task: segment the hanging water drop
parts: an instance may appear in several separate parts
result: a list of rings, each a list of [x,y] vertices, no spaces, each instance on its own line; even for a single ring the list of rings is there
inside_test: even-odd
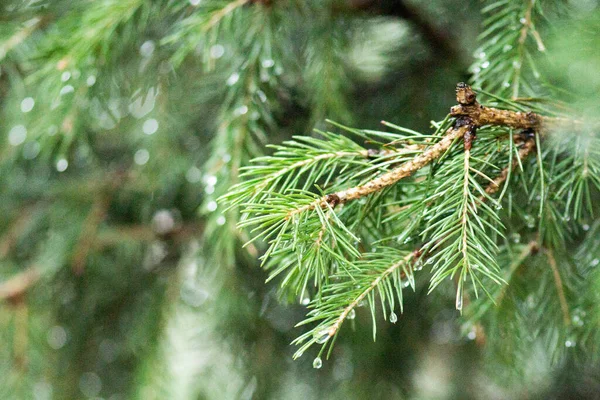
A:
[[[394,324],[398,321],[398,319],[397,315],[393,312],[392,311],[389,317],[389,321]]]
[[[327,331],[321,331],[320,333],[316,333],[317,338],[316,341],[317,344],[322,344],[328,341],[330,337]]]
[[[463,301],[462,294],[458,293],[456,299],[456,309],[458,310],[462,310],[463,305]]]
[[[356,313],[354,309],[353,309],[348,313],[347,318],[348,320],[352,320],[355,319]]]
[[[313,368],[318,369],[320,369],[322,366],[322,359],[320,357],[316,357],[313,362]]]

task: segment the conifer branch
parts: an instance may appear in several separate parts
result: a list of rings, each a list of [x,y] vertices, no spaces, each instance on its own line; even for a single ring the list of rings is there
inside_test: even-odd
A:
[[[366,296],[370,293],[384,280],[390,275],[400,268],[405,266],[413,260],[419,257],[419,251],[415,250],[414,252],[408,254],[401,260],[393,264],[381,274],[377,276],[367,288],[361,292],[359,294],[347,307],[345,307],[339,316],[328,330],[328,336],[331,337],[337,333],[343,323],[351,312],[353,310],[364,300]],[[399,277],[403,278],[406,274],[402,271]]]

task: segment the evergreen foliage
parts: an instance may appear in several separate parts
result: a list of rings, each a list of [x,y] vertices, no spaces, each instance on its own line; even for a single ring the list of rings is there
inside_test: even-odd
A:
[[[582,396],[599,389],[600,299],[600,150],[598,94],[600,89],[599,10],[594,1],[510,0],[431,2],[374,0],[161,0],[9,1],[0,1],[0,202],[0,352],[0,397],[5,398],[138,398],[142,399],[245,398],[436,398],[425,381],[431,372],[422,366],[435,349],[462,354],[451,358],[464,372],[445,384],[445,396],[484,398],[497,388],[505,398]]]

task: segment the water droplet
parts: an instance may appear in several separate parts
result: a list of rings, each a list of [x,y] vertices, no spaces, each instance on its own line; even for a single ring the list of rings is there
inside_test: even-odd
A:
[[[245,115],[248,111],[248,107],[245,105],[243,105],[235,109],[234,114],[237,116]]]
[[[261,90],[258,90],[257,93],[258,96],[263,103],[267,101],[267,97],[265,93]]]
[[[320,369],[322,366],[322,359],[320,357],[316,357],[313,362],[313,368],[318,369]]]
[[[482,63],[481,66],[482,69],[485,69],[489,67],[490,63],[489,61],[486,61]]]
[[[585,225],[582,225],[582,229],[585,231],[589,231],[590,227],[591,226],[587,224],[583,224]]]
[[[524,217],[527,227],[530,228],[530,229],[535,227],[535,218],[530,215],[525,215]]]
[[[502,86],[507,88],[510,87],[510,83],[508,81],[504,81],[506,82],[503,82]]]
[[[67,160],[63,158],[62,158],[57,161],[56,166],[57,171],[62,172],[63,172],[67,169],[69,164]]]
[[[23,157],[26,159],[30,160],[35,158],[39,153],[41,148],[40,144],[36,141],[31,141],[27,143],[26,143],[23,148]]]
[[[212,175],[206,175],[204,178],[204,182],[208,185],[215,186],[218,180],[216,176]]]
[[[507,52],[511,50],[513,47],[512,45],[508,44],[503,47],[503,52]]]
[[[265,68],[270,68],[274,66],[275,64],[274,60],[270,59],[267,59],[262,61],[262,66]]]
[[[51,348],[55,350],[61,349],[65,345],[67,341],[67,333],[65,329],[61,326],[54,326],[49,329],[47,336],[47,341]]]
[[[16,146],[22,144],[26,139],[27,134],[27,130],[25,126],[23,125],[15,125],[9,132],[8,139],[10,144],[14,146]]]
[[[71,85],[67,85],[62,88],[61,89],[59,93],[60,95],[61,96],[74,92],[74,87]]]
[[[519,19],[521,20],[519,20],[521,24],[525,24],[527,23],[527,19],[523,17],[521,18]]]
[[[301,299],[301,304],[306,306],[307,305],[310,303],[310,299],[309,297],[305,297]]]
[[[23,113],[27,113],[31,111],[34,107],[35,103],[34,99],[32,97],[28,97],[24,99],[23,99],[20,106],[21,110]]]
[[[71,77],[71,73],[67,71],[66,71],[62,73],[61,77],[61,81],[63,82],[67,82]]]
[[[211,46],[210,51],[210,56],[215,59],[221,58],[224,54],[225,53],[225,49],[222,45],[218,44]]]
[[[501,210],[503,208],[501,204],[497,203],[498,204],[495,204],[494,208],[497,210]]]
[[[576,346],[576,341],[573,339],[568,339],[565,341],[565,345],[567,348],[571,348]]]
[[[238,82],[239,78],[240,77],[238,73],[233,73],[227,80],[227,84],[228,86],[232,86]]]
[[[481,52],[478,54],[478,58],[483,59],[486,57],[486,53],[485,52]]]
[[[353,309],[348,313],[347,318],[348,320],[352,320],[355,319],[356,315],[356,313],[354,309]]]
[[[510,240],[514,243],[520,243],[521,239],[521,235],[518,233],[514,233],[510,235]]]
[[[153,53],[156,47],[154,41],[150,40],[148,40],[143,43],[140,47],[140,55],[143,57],[150,57]]]
[[[207,203],[207,210],[210,212],[212,212],[216,210],[218,206],[216,202],[216,201],[213,200]]]
[[[593,267],[599,266],[597,265],[600,264],[600,259],[597,258],[593,260],[592,261],[590,265]]]
[[[199,5],[201,2],[201,0],[189,0],[190,5],[195,6]]]
[[[231,155],[227,153],[223,154],[222,158],[223,162],[228,163],[231,159]]]
[[[403,288],[408,288],[410,286],[410,282],[411,281],[407,280],[403,282],[402,285]]]
[[[225,216],[221,215],[216,219],[216,221],[217,225],[221,226],[225,224],[226,223],[226,219]]]
[[[468,332],[467,337],[470,340],[475,340],[477,335],[475,329],[473,328]]]
[[[146,164],[149,160],[150,156],[148,151],[145,149],[141,149],[137,151],[136,152],[134,156],[134,162],[138,165],[142,165]]]
[[[79,388],[84,395],[88,397],[96,397],[100,392],[102,388],[102,383],[100,377],[96,373],[88,372],[81,375],[79,382]]]
[[[394,324],[398,321],[398,319],[397,315],[393,312],[392,311],[389,317],[389,321]]]
[[[211,195],[209,194],[213,194],[215,190],[215,186],[211,185],[207,185],[204,190],[205,190],[205,193]]]
[[[420,260],[416,262],[413,268],[414,271],[421,271],[423,268],[423,262]]]
[[[89,87],[93,86],[96,82],[96,76],[92,75],[91,75],[86,79],[86,83],[88,87]]]
[[[171,211],[166,209],[162,209],[157,211],[154,215],[152,219],[152,227],[155,232],[160,235],[163,235],[173,231],[176,225],[176,221],[174,213]]]
[[[463,305],[463,301],[462,294],[460,293],[458,293],[456,299],[456,309],[458,310],[462,310]]]
[[[318,333],[315,333],[316,339],[316,343],[318,344],[322,344],[328,341],[330,337],[327,331],[325,330]]]
[[[408,238],[407,236],[403,243],[406,244],[410,242],[412,238],[409,236]]]
[[[186,173],[186,178],[188,182],[192,183],[196,183],[200,181],[202,177],[202,174],[200,169],[194,166],[193,165]]]
[[[151,135],[155,133],[158,129],[159,125],[157,120],[155,119],[149,119],[144,122],[144,123],[142,128],[144,133],[147,135]]]

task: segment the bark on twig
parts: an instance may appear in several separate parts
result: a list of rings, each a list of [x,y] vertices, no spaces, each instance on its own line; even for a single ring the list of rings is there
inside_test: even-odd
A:
[[[451,108],[451,115],[457,118],[455,125],[447,130],[442,140],[428,148],[411,160],[362,185],[333,193],[323,196],[310,203],[289,212],[285,219],[290,219],[296,215],[319,207],[325,209],[328,205],[334,207],[339,204],[358,199],[379,191],[396,183],[402,179],[410,176],[442,155],[451,147],[454,142],[468,134],[468,146],[473,138],[475,129],[485,125],[505,126],[520,129],[532,130],[537,134],[546,129],[552,129],[563,126],[572,127],[579,122],[565,119],[547,117],[531,112],[526,113],[487,107],[477,102],[476,93],[467,85],[463,83],[458,83],[456,93],[458,105]],[[506,175],[502,174],[496,180],[492,186],[495,190],[489,189],[492,194],[507,177],[508,169]],[[535,143],[528,142],[521,150],[524,157],[531,152]]]

